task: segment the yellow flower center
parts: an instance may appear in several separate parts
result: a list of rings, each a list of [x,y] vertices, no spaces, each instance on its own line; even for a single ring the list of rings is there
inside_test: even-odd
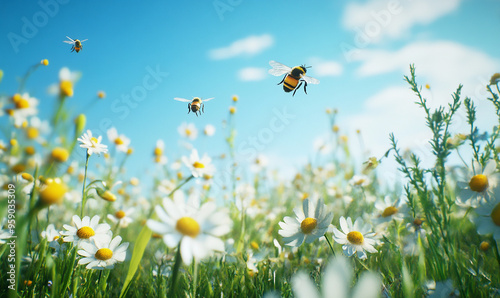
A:
[[[393,215],[397,213],[398,211],[398,209],[396,207],[390,206],[386,208],[385,209],[382,214],[381,216],[384,217],[388,217]]]
[[[157,156],[161,156],[163,152],[161,148],[157,147],[156,147],[154,151],[154,155]]]
[[[364,242],[364,238],[362,234],[360,232],[356,231],[352,231],[347,234],[347,238],[348,240],[351,244],[360,245]]]
[[[29,102],[25,99],[21,98],[15,102],[15,105],[17,109],[22,109],[29,108]]]
[[[43,59],[42,61],[41,59],[41,64],[44,64],[42,65],[47,66],[49,63],[48,59]]]
[[[479,250],[486,251],[490,248],[490,244],[488,242],[484,241],[482,243],[481,241],[479,248],[481,249]]]
[[[21,177],[24,179],[31,182],[32,181],[34,180],[33,176],[31,174],[27,173],[23,173],[22,172]]]
[[[229,112],[232,114],[235,114],[236,112],[236,107],[232,106],[229,108]]]
[[[58,203],[63,197],[67,191],[67,188],[60,179],[48,179],[47,178],[45,187],[41,190],[40,194],[40,198],[43,203],[49,205],[56,203]]]
[[[36,152],[34,147],[33,146],[29,146],[25,148],[25,153],[28,155],[32,155],[36,153],[34,152]]]
[[[24,172],[26,168],[26,166],[24,164],[20,163],[17,164],[11,167],[11,169],[14,173],[18,174]]]
[[[309,234],[316,228],[317,224],[317,220],[314,218],[307,217],[309,218],[305,218],[301,223],[301,229],[304,234]]]
[[[97,94],[98,98],[102,99],[105,98],[106,94],[104,91],[99,91]]]
[[[186,128],[185,131],[186,136],[190,136],[192,133],[192,131],[191,130]]]
[[[60,88],[61,94],[65,96],[72,97],[73,95],[73,84],[72,82],[67,80],[64,80],[60,82]]]
[[[100,248],[95,254],[95,258],[104,261],[109,259],[113,256],[113,252],[108,248]]]
[[[489,185],[487,176],[483,174],[479,174],[472,177],[469,183],[470,189],[476,192],[481,192],[485,191],[488,187]]]
[[[93,137],[89,140],[91,141],[93,146],[94,146],[98,143],[98,139],[94,137]]]
[[[69,152],[65,148],[57,147],[53,149],[51,155],[54,160],[60,162],[64,162],[68,160],[69,156]]]
[[[252,248],[253,249],[258,250],[259,248],[259,246],[257,242],[256,241],[252,241],[250,244],[250,245]]]
[[[200,230],[200,226],[193,218],[189,217],[182,217],[177,221],[176,226],[176,230],[182,234],[193,238],[197,236],[199,234]]]
[[[500,226],[500,203],[493,208],[493,209],[491,213],[491,218],[495,225]]]
[[[99,196],[103,199],[107,201],[112,202],[116,201],[116,197],[113,193],[108,190],[104,190],[106,191],[99,193],[98,191]]]
[[[204,164],[197,161],[196,160],[193,164],[193,167],[198,169],[205,168],[205,165]]]
[[[27,136],[29,139],[34,139],[38,137],[39,136],[39,132],[37,128],[33,127],[30,127],[26,130]]]
[[[116,212],[115,215],[116,218],[120,219],[124,218],[126,214],[125,213],[124,211],[120,210]]]
[[[91,227],[85,226],[77,230],[76,235],[81,239],[88,239],[96,234],[95,233],[95,232]]]
[[[61,237],[59,236],[54,236],[52,240],[53,241],[55,241],[59,239]]]
[[[116,145],[120,145],[124,144],[124,142],[121,138],[117,137],[114,141],[114,142]]]

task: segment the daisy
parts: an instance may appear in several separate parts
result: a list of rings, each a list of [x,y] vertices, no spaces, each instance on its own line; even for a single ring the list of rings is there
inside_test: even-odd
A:
[[[108,152],[107,147],[107,145],[105,145],[101,144],[102,136],[100,136],[96,138],[92,136],[92,132],[88,129],[87,132],[83,134],[83,136],[77,139],[77,140],[81,142],[80,147],[83,148],[87,149],[87,154],[91,155],[95,153],[99,155],[102,153],[106,153]]]
[[[344,257],[338,256],[326,267],[322,282],[322,295],[318,292],[316,284],[312,281],[308,274],[304,272],[300,272],[294,275],[292,279],[292,288],[296,297],[301,298],[306,298],[327,297],[334,298],[357,297],[364,297],[368,298],[375,297],[379,297],[381,292],[381,281],[377,274],[370,272],[363,272],[356,285],[352,289],[348,288],[352,285],[353,269]]]
[[[96,269],[101,270],[114,268],[114,264],[125,261],[127,250],[129,243],[127,242],[120,244],[122,240],[121,236],[117,236],[111,240],[111,236],[100,239],[95,239],[91,242],[82,243],[80,249],[77,253],[83,257],[78,261],[78,265],[87,264],[86,269]]]
[[[391,220],[396,220],[401,221],[404,217],[407,212],[407,207],[405,203],[402,199],[398,199],[394,200],[390,196],[386,196],[383,201],[378,200],[375,204],[375,207],[378,212],[376,213],[376,217],[373,222],[377,227],[384,228],[383,224],[393,221]]]
[[[333,231],[334,235],[334,239],[338,244],[343,244],[342,248],[345,255],[352,256],[355,252],[360,259],[366,259],[367,257],[365,250],[371,253],[375,253],[378,251],[372,246],[376,244],[376,240],[374,239],[375,233],[371,233],[369,224],[365,224],[361,218],[357,218],[354,224],[354,226],[350,217],[346,219],[342,216],[340,220],[341,231],[334,227]]]
[[[67,67],[62,67],[59,72],[59,84],[54,84],[50,86],[48,92],[51,94],[59,94],[60,97],[72,97],[74,92],[73,87],[74,83],[81,77],[81,73],[75,72],[70,71]]]
[[[64,251],[65,247],[63,247],[65,246],[60,244],[59,240],[61,240],[59,231],[55,228],[54,224],[49,224],[45,230],[41,232],[41,237],[46,238],[49,244],[49,247],[54,248],[55,250],[53,255],[56,257],[58,256],[60,252]]]
[[[36,98],[30,97],[28,93],[21,94],[16,94],[12,97],[12,101],[14,104],[14,109],[7,109],[7,114],[14,119],[14,124],[17,128],[27,124],[28,118],[37,114],[38,112],[37,106],[39,102]]]
[[[155,162],[161,165],[162,165],[166,164],[168,160],[167,159],[163,154],[164,150],[164,144],[163,140],[160,139],[156,141],[156,146],[153,153],[155,158]]]
[[[111,237],[112,232],[110,231],[110,227],[107,223],[99,224],[100,217],[96,214],[91,220],[89,216],[85,216],[82,220],[78,215],[74,215],[72,219],[74,226],[68,225],[66,224],[62,226],[68,231],[61,232],[61,235],[66,236],[62,238],[64,242],[71,242],[76,243],[80,246],[84,242],[88,243],[92,239],[102,240],[102,238],[107,237]]]
[[[190,169],[191,173],[195,177],[202,177],[206,174],[212,176],[215,171],[215,167],[211,163],[211,158],[204,154],[202,158],[200,158],[196,149],[193,149],[189,158],[182,156],[182,160],[186,166]]]
[[[184,122],[178,127],[178,131],[181,136],[187,138],[191,140],[195,140],[197,138],[198,132],[198,131],[193,123],[189,123]]]
[[[500,188],[495,188],[494,199],[489,200],[481,204],[475,208],[475,212],[477,216],[473,218],[473,221],[476,225],[478,234],[485,235],[492,234],[494,239],[497,241],[500,241]]]
[[[224,243],[219,237],[226,234],[230,231],[231,220],[225,212],[217,211],[215,202],[208,202],[200,206],[199,202],[186,203],[182,200],[173,200],[165,198],[163,202],[163,207],[159,206],[154,207],[160,221],[148,220],[147,225],[153,232],[161,234],[166,245],[171,248],[179,246],[180,252],[183,262],[187,265],[191,264],[193,257],[196,262],[210,255],[214,251],[224,251]]]
[[[131,207],[133,208],[129,208],[126,210],[121,209],[117,211],[113,214],[108,214],[107,217],[110,221],[114,223],[119,225],[119,227],[124,228],[128,226],[129,224],[133,222],[133,218],[129,216],[134,213],[135,209],[135,208]]]
[[[456,183],[461,190],[457,197],[459,203],[474,207],[480,202],[488,199],[492,192],[492,190],[498,183],[498,178],[499,174],[495,171],[497,166],[495,160],[491,159],[486,164],[484,168],[476,161],[473,162],[472,169],[467,175],[466,181]]]
[[[204,134],[207,136],[212,136],[214,135],[216,130],[214,126],[210,124],[207,124],[204,129]]]
[[[116,145],[116,148],[118,151],[127,152],[130,144],[130,139],[128,138],[124,135],[123,134],[119,135],[115,127],[111,127],[111,128],[107,130],[107,135],[109,140]]]
[[[370,185],[371,182],[369,178],[365,175],[354,175],[349,182],[349,184],[355,187],[365,187],[369,185]]]
[[[296,208],[293,210],[297,218],[285,217],[283,222],[278,223],[281,229],[278,233],[282,236],[287,245],[296,247],[300,246],[304,242],[311,243],[325,234],[333,218],[333,213],[326,211],[326,205],[324,205],[322,200],[314,200],[307,199],[303,200],[302,209]]]

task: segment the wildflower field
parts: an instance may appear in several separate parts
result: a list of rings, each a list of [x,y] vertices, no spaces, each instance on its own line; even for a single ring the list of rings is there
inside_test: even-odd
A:
[[[418,155],[398,147],[398,136],[390,135],[391,146],[384,156],[367,158],[362,164],[355,164],[344,137],[338,133],[335,109],[326,109],[334,154],[325,162],[305,164],[290,180],[280,180],[268,172],[264,158],[255,159],[250,176],[236,177],[235,147],[238,96],[226,99],[229,107],[225,130],[219,134],[227,143],[227,151],[217,156],[209,156],[193,148],[178,160],[167,163],[164,140],[151,145],[151,167],[157,170],[148,190],[138,190],[145,181],[127,175],[127,157],[133,153],[132,140],[112,127],[103,136],[86,129],[86,114],[67,110],[66,102],[77,95],[73,87],[78,73],[61,68],[59,82],[54,88],[57,104],[50,119],[40,119],[37,114],[39,101],[23,90],[30,84],[29,75],[50,66],[46,59],[30,68],[21,81],[20,92],[2,97],[4,115],[10,124],[2,133],[10,138],[1,142],[2,225],[1,238],[1,295],[13,297],[315,297],[400,297],[445,296],[484,297],[500,295],[500,259],[498,245],[500,238],[500,199],[498,141],[499,123],[492,123],[490,131],[479,131],[476,126],[476,104],[460,94],[462,86],[451,92],[449,105],[432,111],[423,95],[413,65],[405,78],[422,113],[422,119],[432,133],[431,143],[434,160],[432,167],[423,168]],[[404,178],[400,191],[384,189],[377,178],[377,165],[395,159]],[[499,74],[494,74],[486,87],[491,108],[500,117]],[[470,130],[458,132],[449,131],[455,115],[461,110],[465,111]],[[216,192],[214,186],[221,172],[230,176]],[[459,155],[463,164],[450,166],[447,159]],[[185,124],[178,129],[188,137],[195,130]],[[215,128],[208,126],[203,133],[211,137]]]

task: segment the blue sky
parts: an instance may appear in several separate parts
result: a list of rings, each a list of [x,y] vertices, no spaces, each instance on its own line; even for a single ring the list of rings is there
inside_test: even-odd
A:
[[[178,126],[183,122],[194,123],[201,134],[193,144],[202,153],[218,155],[228,150],[223,140],[227,134],[221,124],[227,117],[232,95],[238,95],[236,126],[238,133],[236,141],[240,162],[245,163],[251,138],[271,129],[278,112],[293,115],[285,126],[255,149],[269,158],[270,165],[281,169],[296,168],[313,156],[314,145],[327,137],[329,126],[324,108],[338,108],[341,133],[351,136],[353,148],[360,147],[353,136],[356,129],[361,129],[365,145],[370,148],[370,155],[381,155],[388,147],[388,134],[394,131],[404,147],[423,148],[428,136],[423,128],[423,115],[413,103],[414,98],[403,80],[410,63],[415,63],[419,83],[432,85],[427,95],[433,107],[448,102],[451,94],[460,83],[465,84],[464,93],[474,99],[484,98],[484,85],[491,75],[500,70],[498,29],[500,25],[500,2],[491,0],[477,1],[448,0],[444,1],[267,1],[152,1],[148,2],[62,1],[1,1],[0,6],[0,67],[4,72],[0,93],[10,95],[17,91],[17,81],[31,65],[47,57],[51,65],[38,69],[30,78],[26,86],[30,94],[40,100],[40,118],[46,118],[54,109],[55,98],[47,93],[47,87],[58,81],[59,70],[63,67],[83,73],[67,106],[74,112],[86,111],[89,129],[100,131],[102,121],[108,122],[131,139],[135,153],[129,161],[129,172],[138,176],[152,166],[152,151],[158,139],[165,140],[167,157],[172,161],[187,152],[179,144]],[[270,59],[292,66],[303,64],[311,65],[308,74],[319,79],[321,84],[309,86],[307,96],[300,89],[294,98],[275,85],[282,79],[267,74]],[[161,73],[160,79],[138,104],[128,108],[123,99],[145,84],[152,70]],[[186,104],[174,101],[174,97],[191,98],[195,96],[216,98],[205,105],[205,113],[199,117],[187,113]],[[495,124],[490,105],[479,99],[480,124],[487,128]],[[81,53],[70,53],[70,46],[62,42],[66,36],[87,40]],[[206,124],[214,124],[217,130],[214,137],[207,139],[201,132]],[[105,90],[107,98],[95,103],[97,90]],[[35,32],[24,32],[26,20],[34,26]],[[464,122],[457,121],[456,130],[464,130]],[[13,36],[24,38],[19,45],[12,41]],[[49,5],[50,13],[45,12],[40,3]]]

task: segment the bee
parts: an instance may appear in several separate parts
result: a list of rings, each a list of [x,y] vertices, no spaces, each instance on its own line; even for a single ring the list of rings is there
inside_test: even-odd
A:
[[[278,62],[274,61],[270,61],[269,63],[273,68],[269,70],[270,75],[278,76],[285,75],[282,81],[277,85],[283,84],[283,88],[285,92],[289,92],[294,91],[292,97],[295,93],[302,85],[304,82],[304,92],[307,94],[306,88],[308,83],[311,84],[319,84],[319,80],[305,75],[307,71],[306,68],[310,68],[304,65],[300,66],[296,66],[292,68]]]
[[[74,40],[67,36],[66,37],[70,40],[68,41],[62,41],[64,42],[72,45],[71,52],[75,51],[75,49],[77,53],[83,48],[82,45],[82,43],[89,39],[82,40],[76,39]]]
[[[182,98],[175,98],[173,99],[179,101],[184,102],[188,102],[188,115],[191,111],[194,112],[198,117],[198,111],[201,115],[202,111],[204,114],[204,102],[205,102],[210,100],[214,98],[210,98],[202,100],[202,99],[198,97],[195,97],[191,100],[190,100]]]

